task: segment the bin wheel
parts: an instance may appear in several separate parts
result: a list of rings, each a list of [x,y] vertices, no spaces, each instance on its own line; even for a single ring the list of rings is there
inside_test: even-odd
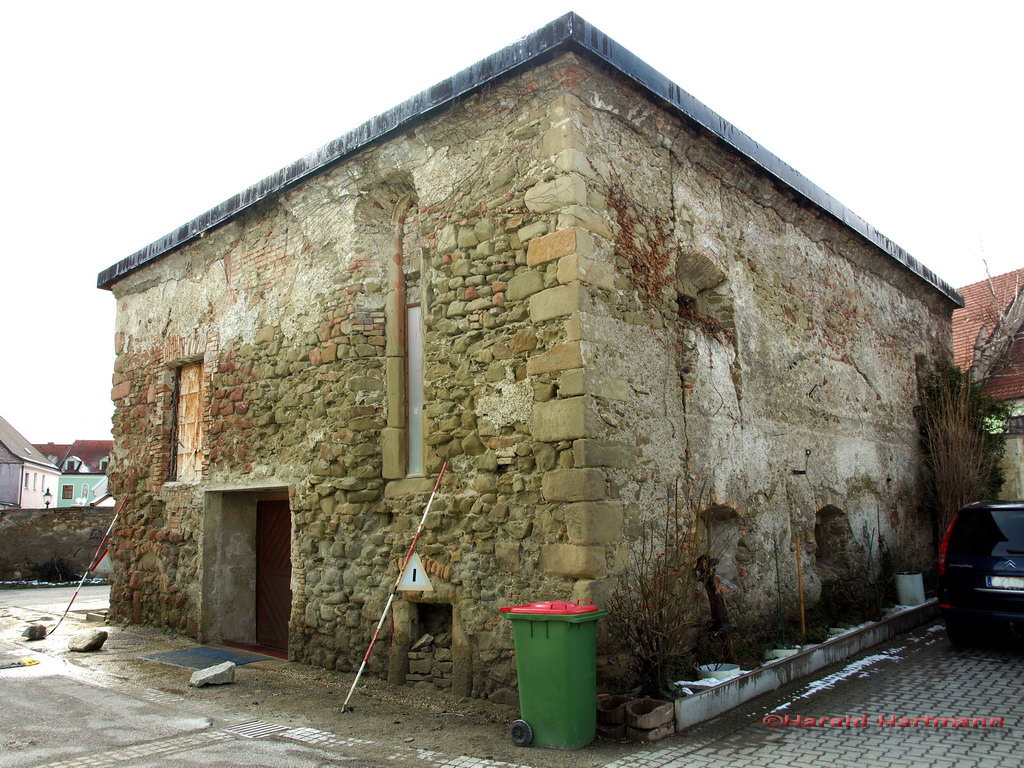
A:
[[[533,737],[533,732],[531,727],[525,720],[516,720],[509,725],[509,736],[512,742],[517,746],[524,747],[531,744]]]

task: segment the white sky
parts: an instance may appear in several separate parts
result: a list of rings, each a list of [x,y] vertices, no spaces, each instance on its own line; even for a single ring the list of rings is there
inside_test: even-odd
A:
[[[0,144],[3,170],[0,286],[3,314],[0,413],[33,442],[109,437],[114,300],[94,287],[97,273],[271,172],[572,9],[876,226],[955,287],[981,280],[986,259],[993,276],[1024,265],[1017,234],[1024,195],[1022,93],[1024,4],[1009,2],[735,2],[466,2],[215,2],[7,2],[0,11],[0,71],[4,72]]]

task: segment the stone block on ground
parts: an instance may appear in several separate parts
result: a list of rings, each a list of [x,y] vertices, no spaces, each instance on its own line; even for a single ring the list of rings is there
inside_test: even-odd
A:
[[[191,677],[189,682],[189,686],[194,687],[203,687],[209,685],[221,685],[234,683],[236,664],[227,660],[226,662],[196,671]]]
[[[83,652],[90,652],[98,650],[102,647],[108,636],[108,632],[101,630],[91,630],[84,632],[78,633],[70,637],[68,643],[68,649],[72,651]]]
[[[47,633],[46,627],[40,624],[35,624],[30,626],[23,631],[22,636],[31,641],[41,640],[45,638]]]

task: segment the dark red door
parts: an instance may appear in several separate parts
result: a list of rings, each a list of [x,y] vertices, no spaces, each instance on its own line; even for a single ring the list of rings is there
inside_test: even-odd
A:
[[[290,542],[291,536],[290,513],[288,500],[257,502],[257,519],[256,616],[257,644],[271,648],[288,650],[288,625],[291,601],[290,582]]]

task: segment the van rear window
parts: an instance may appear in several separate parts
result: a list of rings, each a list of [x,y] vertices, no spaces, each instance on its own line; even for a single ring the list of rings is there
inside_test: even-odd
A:
[[[1024,554],[1024,510],[975,510],[960,513],[949,543],[949,553],[953,555],[976,556],[1002,556],[1018,554]]]

